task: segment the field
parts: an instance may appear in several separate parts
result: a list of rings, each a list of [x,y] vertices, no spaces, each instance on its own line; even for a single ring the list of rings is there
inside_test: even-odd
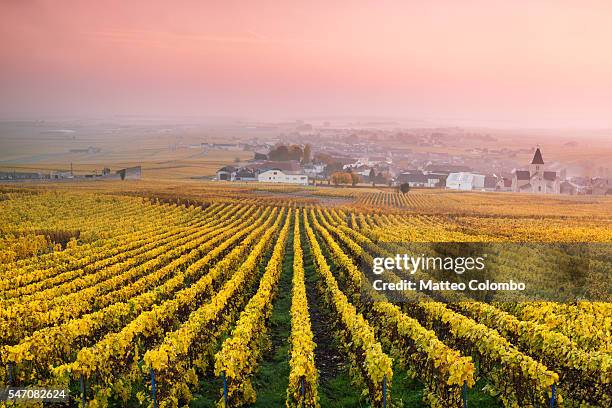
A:
[[[280,186],[206,182],[145,180],[132,182],[86,182],[3,187],[0,192],[0,383],[69,387],[75,406],[86,399],[88,407],[112,406],[207,407],[217,406],[298,407],[426,406],[437,407],[612,407],[612,302],[484,302],[419,292],[419,301],[392,303],[381,297],[369,302],[362,295],[365,278],[359,266],[398,251],[398,245],[438,242],[473,242],[612,243],[612,199],[603,197],[537,197],[526,195],[413,191],[403,196],[388,189]],[[588,287],[609,301],[610,252],[596,253],[597,278],[588,280]],[[505,266],[535,281],[553,279],[523,260]],[[578,284],[569,280],[565,285],[566,291]]]

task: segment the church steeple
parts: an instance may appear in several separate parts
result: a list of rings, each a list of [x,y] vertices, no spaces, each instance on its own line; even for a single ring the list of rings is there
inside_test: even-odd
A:
[[[534,156],[530,165],[529,164],[530,176],[531,177],[535,176],[533,175],[538,175],[541,177],[543,173],[544,163],[543,159],[542,154],[539,147],[538,147],[535,152]]]
[[[544,165],[544,163],[541,152],[539,147],[537,148],[532,161],[531,164]]]

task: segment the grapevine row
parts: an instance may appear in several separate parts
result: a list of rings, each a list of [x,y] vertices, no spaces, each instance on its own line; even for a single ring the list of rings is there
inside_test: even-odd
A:
[[[300,219],[297,215],[294,227],[293,260],[293,282],[291,312],[290,359],[290,371],[286,402],[288,407],[319,407],[318,386],[318,372],[315,365],[314,351],[315,347],[311,325],[306,292],[303,253],[301,242]]]
[[[246,302],[250,284],[254,279],[264,254],[272,243],[272,237],[277,231],[283,217],[282,215],[277,217],[275,224],[268,228],[253,247],[248,257],[210,301],[194,311],[184,323],[176,330],[167,332],[162,342],[156,347],[147,351],[144,357],[145,364],[159,374],[160,381],[158,389],[163,401],[162,406],[178,406],[180,401],[188,401],[193,397],[189,388],[197,377],[196,368],[203,371],[212,364],[217,338],[226,331],[240,312],[241,306]],[[275,252],[282,250],[283,245],[276,243]],[[220,268],[231,268],[239,265],[219,265]],[[288,227],[283,229],[283,241]]]

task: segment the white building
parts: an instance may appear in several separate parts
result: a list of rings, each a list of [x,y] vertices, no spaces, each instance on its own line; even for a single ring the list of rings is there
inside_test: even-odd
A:
[[[312,164],[307,164],[301,167],[303,168],[304,173],[310,176],[314,177],[324,172],[325,166],[323,163],[310,163]]]
[[[300,172],[285,171],[278,169],[272,169],[267,171],[263,172],[258,175],[258,181],[261,182],[276,183],[299,184],[304,185],[308,185],[308,176]]]
[[[457,173],[450,173],[446,181],[446,189],[465,190],[473,190],[484,189],[485,185],[485,176],[483,175],[467,172],[461,172]]]

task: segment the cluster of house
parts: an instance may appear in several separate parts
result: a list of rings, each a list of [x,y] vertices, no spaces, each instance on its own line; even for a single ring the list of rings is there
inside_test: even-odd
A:
[[[86,180],[91,179],[110,180],[114,179],[119,180],[133,180],[140,179],[142,171],[140,166],[135,166],[121,169],[113,172],[108,168],[104,168],[101,173],[76,174],[71,170],[61,170],[48,173],[34,172],[0,172],[0,180],[7,181],[47,180]]]
[[[560,194],[562,183],[561,179],[555,171],[545,171],[541,150],[538,148],[535,152],[533,159],[526,170],[520,169],[514,169],[510,177],[506,177],[495,175],[486,175],[469,171],[462,171],[449,173],[444,185],[447,189],[462,190],[501,191],[524,192],[547,194]]]
[[[555,171],[546,170],[541,151],[538,147],[527,169],[515,169],[510,178],[493,175],[485,175],[469,172],[450,173],[446,181],[446,188],[460,190],[508,191],[525,193],[548,194],[567,194],[571,195],[578,194],[612,195],[612,188],[607,178],[579,178],[566,180],[563,175]]]
[[[398,184],[407,183],[412,187],[442,188],[467,191],[475,190],[480,191],[503,191],[549,193],[560,193],[560,182],[556,172],[544,171],[544,165],[540,151],[538,148],[528,170],[514,170],[511,177],[506,177],[495,175],[487,175],[472,171],[464,166],[429,166],[422,170],[414,170],[401,173],[397,178]]]
[[[343,165],[342,169],[360,175],[363,182],[375,182],[379,183],[380,179],[371,180],[372,171],[390,176],[385,182],[394,185],[407,184],[411,187],[422,188],[442,188],[467,191],[496,191],[525,192],[541,194],[612,194],[612,188],[607,179],[599,178],[580,180],[564,180],[562,173],[546,170],[541,150],[537,148],[527,169],[516,169],[508,176],[480,174],[463,165],[442,165],[430,164],[419,170],[394,171],[388,159],[382,157],[380,160],[362,159]],[[269,161],[265,160],[242,167],[225,166],[217,171],[216,179],[228,181],[250,181],[309,185],[309,179],[325,179],[326,169],[323,163],[302,165],[297,161]]]
[[[242,167],[226,166],[216,171],[216,179],[220,181],[253,181],[273,183],[280,183],[308,185],[309,181],[309,175],[314,178],[319,172],[323,172],[324,165],[307,165],[301,166],[298,161],[293,160],[291,161],[264,161],[260,163],[255,163]]]
[[[576,194],[599,195],[612,195],[612,184],[609,179],[601,177],[590,178],[584,177],[572,177],[572,178],[561,183],[560,189],[562,194]]]
[[[409,170],[401,172],[395,179],[395,184],[400,184],[407,183],[410,187],[433,188],[443,188],[448,186],[447,183],[449,179],[453,179],[457,175],[473,175],[468,167],[460,165],[437,165],[431,164],[424,167],[423,170]]]

